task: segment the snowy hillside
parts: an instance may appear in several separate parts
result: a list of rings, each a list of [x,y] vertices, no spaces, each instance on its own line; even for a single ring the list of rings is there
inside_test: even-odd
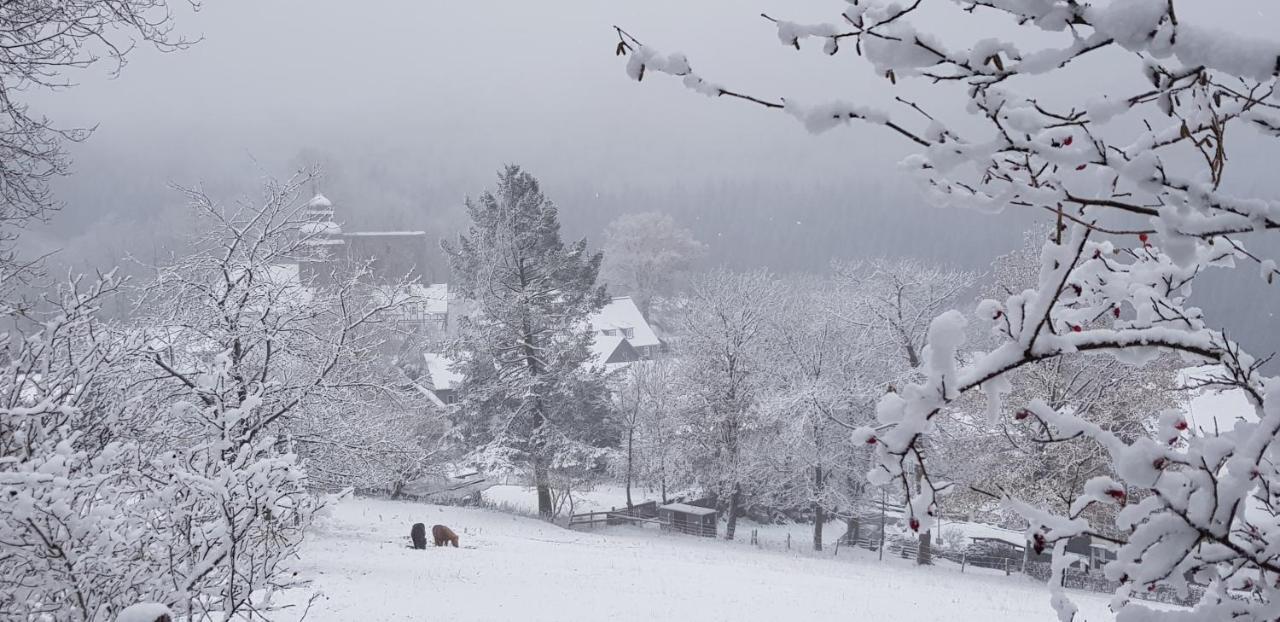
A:
[[[596,533],[569,531],[539,521],[490,511],[357,498],[339,504],[303,547],[302,568],[314,578],[313,590],[321,594],[305,617],[310,622],[334,622],[351,620],[538,621],[592,620],[639,621],[686,619],[715,620],[892,620],[904,622],[946,619],[984,622],[1053,620],[1046,588],[1023,578],[964,574],[943,568],[921,569],[892,562],[816,558],[761,551],[724,542],[619,527]],[[411,523],[446,524],[460,534],[462,548],[408,549],[408,533]],[[1103,595],[1073,593],[1081,607],[1081,621],[1112,620]],[[290,608],[280,619],[297,619],[302,611]],[[305,594],[288,594],[292,602],[303,603]]]

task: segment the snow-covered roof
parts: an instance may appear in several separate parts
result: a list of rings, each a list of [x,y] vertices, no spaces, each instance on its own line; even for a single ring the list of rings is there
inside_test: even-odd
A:
[[[262,277],[272,284],[290,286],[291,285],[300,285],[300,273],[298,264],[294,263],[285,263],[281,264],[272,264],[266,267],[263,273]]]
[[[415,285],[412,289],[412,294],[416,297],[422,299],[426,306],[425,312],[429,314],[446,314],[448,311],[448,286],[445,282],[436,284],[424,285]]]
[[[711,515],[716,513],[716,509],[706,508],[680,503],[673,503],[665,505],[659,506],[659,509],[667,510],[699,516]]]
[[[306,206],[309,208],[327,209],[333,206],[332,202],[328,199],[323,194],[317,193],[314,197],[307,202]]]
[[[451,368],[453,361],[440,354],[428,352],[423,355],[430,381],[429,385],[431,389],[436,391],[449,390],[461,382],[463,378],[461,374],[454,372]]]
[[[1025,546],[1026,540],[1026,535],[1024,531],[1006,529],[981,523],[967,522],[948,523],[944,522],[941,528],[942,533],[950,531],[958,531],[971,540],[976,539],[998,540],[1019,547]]]
[[[602,366],[607,364],[610,358],[620,345],[626,340],[622,335],[611,336],[596,334],[590,348],[593,360],[598,365]]]
[[[361,231],[357,232],[348,232],[343,235],[350,237],[369,237],[412,236],[426,236],[426,231]]]
[[[338,238],[312,238],[305,241],[304,244],[317,246],[340,245],[345,244],[345,240]]]
[[[324,235],[337,235],[341,234],[341,227],[332,221],[324,221],[308,222],[300,224],[300,232],[305,235],[311,235],[315,236]]]
[[[258,285],[266,287],[270,290],[264,293],[273,297],[272,303],[302,306],[309,304],[313,301],[315,293],[313,289],[302,282],[299,265],[295,263],[270,264],[255,271]]]
[[[628,295],[614,298],[597,313],[592,315],[589,320],[592,330],[595,331],[631,329],[632,333],[628,340],[632,346],[637,347],[656,346],[660,344],[659,340],[649,324],[644,318],[632,299]]]

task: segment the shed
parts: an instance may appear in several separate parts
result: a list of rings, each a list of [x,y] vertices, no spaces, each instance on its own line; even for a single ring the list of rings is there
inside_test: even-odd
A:
[[[706,537],[716,537],[718,528],[718,514],[715,509],[696,506],[683,503],[672,503],[658,507],[659,518],[672,530],[682,533]]]

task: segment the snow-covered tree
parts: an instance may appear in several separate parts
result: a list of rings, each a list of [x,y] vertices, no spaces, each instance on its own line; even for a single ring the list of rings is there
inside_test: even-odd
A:
[[[940,440],[948,465],[948,473],[968,484],[948,494],[947,506],[953,507],[961,501],[1001,510],[993,500],[976,491],[1005,490],[1030,503],[1065,513],[1081,488],[1090,478],[1114,474],[1106,448],[1088,438],[1059,443],[1042,443],[1043,429],[1015,419],[1004,419],[988,426],[979,403],[963,410],[943,427],[949,437]],[[1022,405],[1038,398],[1054,409],[1069,409],[1130,442],[1154,429],[1160,412],[1179,405],[1185,392],[1179,392],[1177,357],[1166,354],[1142,366],[1133,366],[1110,357],[1100,358],[1077,353],[1029,364],[1007,375],[1011,386],[1005,401]],[[983,287],[983,297],[1004,297],[1036,285],[1041,245],[1053,235],[1049,226],[1028,233],[1020,247],[994,261],[991,272]]]
[[[1044,426],[1044,441],[1088,436],[1106,448],[1117,477],[1091,478],[1066,513],[1055,513],[996,492],[1031,523],[1027,534],[1037,548],[1053,547],[1052,604],[1064,622],[1075,618],[1076,609],[1061,587],[1067,538],[1085,533],[1118,543],[1118,557],[1104,573],[1121,584],[1112,603],[1122,619],[1271,620],[1280,604],[1280,549],[1274,546],[1280,523],[1274,500],[1280,491],[1280,381],[1262,371],[1263,363],[1187,303],[1192,281],[1211,268],[1253,261],[1265,283],[1277,277],[1276,262],[1249,251],[1244,241],[1280,228],[1280,204],[1238,192],[1228,176],[1227,137],[1280,138],[1276,91],[1280,42],[1243,36],[1205,23],[1192,3],[1169,0],[1120,0],[1086,3],[1069,0],[1017,0],[902,3],[860,0],[831,23],[809,25],[774,19],[780,41],[798,49],[815,38],[827,54],[856,53],[885,79],[896,111],[842,101],[814,105],[751,95],[715,84],[694,72],[685,56],[661,54],[620,30],[618,47],[634,80],[660,72],[679,76],[687,87],[711,97],[729,97],[791,114],[815,132],[859,122],[889,131],[919,150],[905,162],[937,201],[995,214],[1010,209],[1042,211],[1067,228],[1044,245],[1035,286],[980,305],[976,314],[1001,340],[991,352],[957,363],[968,320],[959,311],[948,311],[931,322],[921,367],[926,377],[883,398],[878,407],[879,424],[860,433],[877,447],[876,482],[898,482],[909,498],[908,511],[913,527],[934,512],[939,483],[930,475],[922,449],[939,416],[965,393],[978,389],[987,395],[991,420],[1008,415],[1001,402],[1010,387],[1007,372],[1073,353],[1099,354],[1139,365],[1164,349],[1215,369],[1201,377],[1206,387],[1239,389],[1254,407],[1254,418],[1224,430],[1193,430],[1177,408],[1163,412],[1154,431],[1131,441],[1066,408],[1057,409],[1040,400],[1011,406],[1026,421]],[[1130,598],[1165,584],[1183,592],[1192,581],[1208,588],[1192,611],[1152,612]],[[917,27],[939,19],[977,25],[988,16],[1019,36],[964,41],[975,28],[949,41]],[[1123,536],[1109,536],[1083,514],[1096,503],[1124,504],[1113,525]],[[1055,89],[1075,71],[1089,72],[1090,89]],[[1216,18],[1251,19],[1245,12],[1214,6]],[[911,98],[907,86],[929,95]]]
[[[658,212],[643,212],[622,215],[610,223],[605,231],[604,256],[602,279],[610,285],[612,291],[630,293],[635,299],[638,307],[652,322],[651,305],[655,298],[672,295],[690,266],[705,253],[705,245],[695,239],[691,231],[678,225],[670,215]]]
[[[684,396],[681,415],[687,462],[697,482],[728,507],[726,539],[732,539],[747,496],[752,494],[754,484],[768,485],[769,478],[759,470],[769,457],[763,446],[778,440],[770,415],[776,412],[761,407],[768,386],[771,331],[776,310],[782,301],[782,291],[777,279],[767,272],[734,273],[719,269],[692,278],[689,295],[681,310],[680,325],[678,386]]]
[[[369,409],[388,391],[377,361],[382,340],[373,332],[390,330],[390,312],[411,299],[407,294],[381,295],[362,282],[359,271],[335,273],[323,286],[300,279],[297,262],[321,252],[313,242],[321,232],[307,221],[300,193],[307,178],[301,175],[284,183],[267,182],[260,199],[225,206],[198,190],[185,191],[205,230],[189,255],[159,267],[143,287],[136,317],[149,339],[145,360],[153,377],[140,404],[168,413],[166,422],[148,436],[155,478],[169,484],[156,493],[154,528],[163,535],[172,587],[163,602],[189,616],[261,615],[272,608],[272,594],[296,584],[287,562],[294,556],[319,500],[311,486],[318,483],[363,484],[367,472],[334,478],[336,467],[359,460],[420,462],[422,449],[399,429],[400,418]],[[328,475],[316,483],[306,475],[309,464]]]
[[[568,246],[561,241],[556,206],[543,195],[535,178],[515,165],[500,171],[496,193],[486,192],[466,205],[472,222],[467,234],[454,244],[445,242],[457,294],[475,305],[476,313],[462,320],[459,339],[451,348],[464,375],[455,409],[468,444],[479,448],[475,457],[491,469],[521,467],[531,469],[537,490],[540,516],[550,518],[554,512],[550,469],[588,466],[569,460],[570,456],[603,458],[588,449],[602,443],[607,394],[602,377],[590,364],[588,317],[606,303],[605,289],[595,283],[602,255],[588,253],[585,239]]]
[[[878,359],[880,379],[888,384],[886,389],[891,393],[918,376],[915,370],[920,366],[929,343],[929,326],[935,316],[958,303],[977,278],[969,272],[937,266],[915,259],[877,259],[864,264],[835,264],[836,278],[846,292],[846,309],[835,312],[838,317],[843,317],[850,330],[869,330],[882,355]],[[916,562],[922,564],[931,564],[930,521],[920,521]],[[914,469],[911,477],[920,478],[923,471]]]
[[[142,595],[161,595],[168,589],[166,567],[156,553],[162,545],[159,535],[149,527],[150,496],[146,494],[144,456],[126,429],[128,362],[138,344],[95,318],[98,308],[118,290],[121,281],[109,275],[92,283],[76,278],[53,294],[39,310],[4,303],[6,318],[15,322],[15,330],[5,335],[6,357],[0,381],[0,557],[0,618],[19,619],[107,620]]]
[[[639,462],[637,470],[641,481],[658,488],[659,497],[663,504],[667,502],[669,493],[683,483],[678,477],[680,473],[676,418],[675,414],[680,405],[674,382],[677,366],[671,359],[640,361],[632,366],[634,382],[638,383],[643,400],[638,415],[636,441]]]
[[[632,486],[637,479],[638,461],[636,442],[641,433],[641,425],[645,412],[649,407],[648,384],[649,367],[643,365],[632,366],[615,384],[612,391],[613,405],[613,416],[621,432],[620,451],[621,468],[624,484],[627,508],[633,507]]]
[[[39,89],[59,89],[73,83],[66,74],[71,70],[87,68],[103,60],[116,63],[115,71],[123,67],[127,56],[140,41],[165,51],[185,46],[188,42],[174,32],[173,11],[165,0],[69,0],[53,6],[37,0],[21,0],[8,3],[0,13],[0,32],[4,33],[3,53],[0,57],[0,239],[11,241],[20,227],[33,219],[41,218],[59,205],[47,185],[52,178],[68,173],[69,163],[64,152],[64,142],[84,140],[91,130],[84,128],[65,128],[29,108],[23,100],[24,93]],[[11,269],[13,258],[7,246],[2,269]]]
[[[938,266],[918,259],[877,259],[864,263],[835,263],[834,268],[837,282],[847,293],[846,308],[831,311],[838,317],[845,317],[849,330],[873,330],[881,342],[892,347],[901,362],[893,366],[903,377],[920,365],[927,340],[928,325],[939,313],[956,305],[978,277],[970,272]]]
[[[853,325],[836,310],[845,297],[829,280],[794,279],[786,284],[788,303],[773,319],[774,344],[774,387],[765,407],[779,411],[777,416],[782,423],[785,457],[779,461],[777,479],[789,478],[788,501],[810,509],[814,520],[813,550],[822,550],[825,521],[836,515],[852,516],[864,488],[868,454],[866,448],[853,445],[849,433],[872,420],[875,401],[883,391],[883,346],[877,342],[878,333],[869,326]]]
[[[617,374],[613,382],[613,413],[621,437],[615,470],[620,472],[625,484],[628,506],[632,505],[632,487],[642,484],[657,489],[663,503],[667,502],[668,492],[678,484],[680,470],[676,463],[679,452],[679,441],[675,413],[679,407],[680,397],[675,386],[678,364],[671,357],[636,361]]]

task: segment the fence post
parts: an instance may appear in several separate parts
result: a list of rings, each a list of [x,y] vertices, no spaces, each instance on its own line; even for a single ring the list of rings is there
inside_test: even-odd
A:
[[[964,573],[967,562],[967,552],[962,552],[961,568],[961,572]]]
[[[789,532],[787,535],[787,549],[790,550],[791,548],[791,535]]]
[[[1006,557],[1004,561],[1005,563],[1005,570],[1006,576],[1010,576],[1009,559]]]

